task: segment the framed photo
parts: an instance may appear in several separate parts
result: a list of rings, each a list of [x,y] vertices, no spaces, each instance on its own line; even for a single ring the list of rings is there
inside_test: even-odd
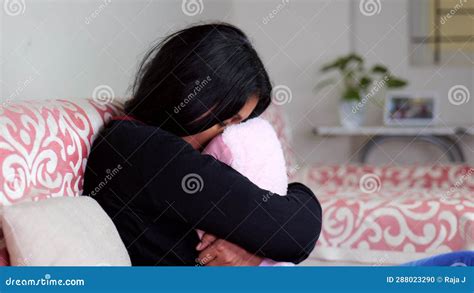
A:
[[[413,92],[389,92],[386,100],[384,112],[384,124],[391,126],[425,126],[435,124],[438,116],[438,99],[436,93],[422,92],[415,93]]]

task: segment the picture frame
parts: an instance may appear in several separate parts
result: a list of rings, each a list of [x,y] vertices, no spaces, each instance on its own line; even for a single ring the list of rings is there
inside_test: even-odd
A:
[[[435,125],[439,116],[439,104],[438,95],[434,92],[420,92],[395,91],[387,93],[384,109],[384,124],[388,126],[426,126]]]

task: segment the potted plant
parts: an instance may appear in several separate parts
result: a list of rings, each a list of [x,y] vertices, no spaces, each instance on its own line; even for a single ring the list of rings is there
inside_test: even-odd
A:
[[[386,66],[380,64],[376,64],[369,69],[365,68],[364,59],[360,56],[351,52],[349,55],[340,57],[333,61],[325,65],[321,68],[321,72],[325,73],[337,70],[343,80],[333,78],[325,80],[319,83],[315,88],[321,88],[334,83],[342,83],[342,90],[341,103],[339,108],[339,112],[341,123],[344,127],[353,128],[361,126],[365,119],[366,105],[377,92],[383,88],[399,88],[404,86],[408,83],[404,80],[393,76],[389,71]]]

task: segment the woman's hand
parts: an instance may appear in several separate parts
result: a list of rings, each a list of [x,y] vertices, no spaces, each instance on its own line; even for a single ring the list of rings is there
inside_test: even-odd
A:
[[[199,258],[199,264],[206,266],[258,266],[262,262],[262,258],[252,254],[232,243],[222,239],[217,239],[214,235],[205,233],[196,249],[200,251]]]

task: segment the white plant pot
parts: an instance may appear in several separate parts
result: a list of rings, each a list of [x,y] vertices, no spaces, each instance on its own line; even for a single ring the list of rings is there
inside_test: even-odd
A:
[[[362,126],[365,120],[366,109],[365,109],[367,105],[364,105],[358,101],[341,101],[339,108],[339,114],[341,125],[347,128],[353,129]]]

